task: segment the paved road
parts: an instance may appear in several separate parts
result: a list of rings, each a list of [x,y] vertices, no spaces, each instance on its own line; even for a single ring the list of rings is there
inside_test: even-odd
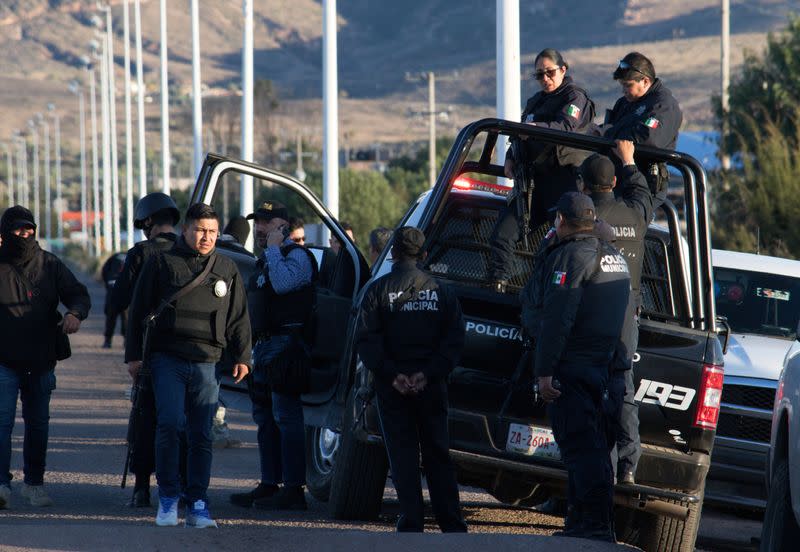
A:
[[[272,513],[239,509],[227,503],[227,494],[250,488],[258,471],[255,436],[249,413],[230,410],[228,421],[234,435],[244,442],[240,448],[215,451],[210,492],[211,509],[221,529],[205,531],[153,527],[154,510],[127,508],[130,489],[120,489],[129,403],[125,398],[130,383],[122,362],[121,339],[116,336],[113,350],[102,349],[102,288],[84,278],[93,293],[93,314],[72,339],[73,356],[57,368],[57,388],[52,399],[51,432],[46,483],[56,505],[39,510],[24,503],[16,483],[21,480],[22,421],[18,418],[13,441],[12,471],[15,479],[12,509],[0,511],[0,550],[137,550],[146,549],[241,550],[261,549],[284,550],[380,550],[484,550],[491,546],[506,550],[543,550],[554,545],[566,550],[602,551],[628,548],[571,539],[554,540],[548,535],[562,527],[562,519],[502,505],[485,493],[463,488],[462,499],[472,535],[402,535],[390,534],[398,510],[392,487],[387,487],[382,517],[377,523],[335,523],[327,518],[325,505],[310,498],[308,513]],[[749,539],[760,531],[759,520],[743,520],[729,514],[705,513],[699,546],[705,550],[754,550]]]

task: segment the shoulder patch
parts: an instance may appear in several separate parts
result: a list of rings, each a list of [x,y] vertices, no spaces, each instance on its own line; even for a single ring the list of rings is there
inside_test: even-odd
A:
[[[566,109],[566,111],[567,115],[575,119],[578,119],[582,110],[579,107],[574,104],[570,104]]]
[[[563,286],[566,282],[567,272],[559,271],[555,271],[553,275],[552,282],[554,285]]]
[[[660,121],[654,117],[650,117],[645,120],[644,124],[648,127],[654,129],[659,127],[660,125]]]

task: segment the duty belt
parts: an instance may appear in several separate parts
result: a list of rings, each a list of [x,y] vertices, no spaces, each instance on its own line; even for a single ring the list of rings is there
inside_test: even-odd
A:
[[[303,323],[291,323],[280,326],[277,331],[257,331],[253,332],[252,337],[253,342],[255,343],[268,340],[273,337],[277,336],[290,334],[294,331],[298,331],[302,329]]]

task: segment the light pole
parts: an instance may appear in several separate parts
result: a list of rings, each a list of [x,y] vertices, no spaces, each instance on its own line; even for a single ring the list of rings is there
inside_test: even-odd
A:
[[[43,130],[44,150],[44,169],[45,209],[45,236],[48,241],[52,239],[51,218],[52,218],[51,203],[52,194],[51,193],[51,177],[52,169],[50,151],[50,132],[49,125],[46,118],[39,112],[37,119]]]
[[[103,235],[102,252],[109,252],[112,247],[112,204],[111,193],[112,187],[110,151],[109,108],[109,96],[108,89],[109,85],[107,56],[108,54],[107,41],[103,35],[103,43],[101,65],[101,89],[102,145],[103,183],[102,189]]]
[[[146,149],[144,99],[145,90],[143,82],[143,71],[142,48],[140,0],[134,0],[135,37],[136,61],[138,128],[139,180],[139,198],[143,197],[147,192],[146,181],[147,177],[146,162]]]
[[[56,170],[56,198],[57,205],[56,212],[58,221],[57,230],[57,236],[59,240],[63,239],[63,223],[62,225],[63,209],[62,180],[61,163],[61,147],[60,124],[60,117],[56,111],[54,104],[49,104],[48,106],[54,121],[55,146]]]
[[[84,88],[75,80],[70,83],[69,89],[78,97],[80,154],[81,192],[81,228],[86,237],[84,242],[84,246],[89,245],[89,237],[87,207],[87,190],[86,167],[86,150],[85,127],[85,109]]]
[[[168,78],[167,23],[166,0],[160,0],[160,31],[161,91],[162,155],[163,193],[170,195],[170,166],[171,162],[169,142],[169,101]]]
[[[13,142],[13,137],[12,142],[5,144],[7,169],[8,203],[9,208],[15,204],[14,200],[15,198],[14,187],[13,154],[12,150]]]
[[[24,206],[29,206],[29,191],[27,165],[27,140],[19,129],[14,129],[14,136],[18,148],[17,163],[18,187],[17,199],[20,204]]]
[[[99,256],[101,252],[100,207],[99,178],[99,168],[97,136],[96,82],[94,65],[88,62],[86,69],[89,75],[90,93],[91,131],[92,157],[93,215],[94,247],[94,255]],[[96,59],[97,42],[93,41],[90,45],[92,49],[93,55],[92,59]]]
[[[201,67],[199,29],[199,15],[198,0],[191,0],[192,60],[192,76],[193,128],[193,151],[194,173],[196,179],[199,175],[202,165],[202,153],[203,149],[202,138],[202,108],[201,85]]]
[[[116,96],[113,45],[113,26],[112,15],[110,6],[105,6],[106,26],[107,52],[106,57],[107,65],[109,101],[109,119],[111,158],[112,192],[113,230],[113,251],[120,251],[120,208],[118,162],[118,152],[116,118],[117,114],[116,105]]]
[[[242,107],[241,118],[242,138],[242,160],[253,162],[253,34],[253,0],[243,0],[244,29],[243,34],[242,65]],[[245,216],[253,209],[253,177],[246,175],[242,175],[240,185],[240,215]],[[248,250],[252,250],[253,244],[252,230],[248,235],[245,246]]]
[[[34,207],[33,212],[35,221],[41,225],[40,212],[39,177],[39,145],[36,121],[30,118],[28,125],[31,132],[31,136],[33,149],[32,166],[33,199]]]
[[[338,132],[338,84],[336,6],[336,0],[323,0],[323,137],[324,141],[323,150],[323,200],[333,217],[339,218],[339,171]],[[327,227],[323,227],[322,243],[327,243],[330,234]]]
[[[126,152],[126,244],[129,250],[133,245],[133,185],[132,162],[133,151],[132,136],[132,115],[130,90],[131,86],[130,71],[130,37],[129,0],[123,0],[124,70],[124,96]]]
[[[729,131],[729,97],[730,75],[730,0],[722,0],[721,9],[721,100],[722,124],[720,141],[721,151],[721,162],[722,168],[726,170],[730,169],[730,156],[726,150],[727,140],[727,135]]]
[[[496,59],[497,73],[496,77],[497,117],[503,119],[514,121],[518,121],[520,117],[521,100],[520,79],[520,45],[519,22],[519,0],[496,0]],[[503,164],[508,141],[506,136],[500,135],[495,148],[495,157],[499,165]]]

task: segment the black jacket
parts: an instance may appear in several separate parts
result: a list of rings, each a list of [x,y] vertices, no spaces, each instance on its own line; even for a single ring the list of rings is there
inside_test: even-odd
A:
[[[137,281],[130,307],[126,344],[125,363],[142,359],[143,333],[143,320],[165,300],[190,282],[215,258],[215,264],[206,279],[185,297],[165,309],[157,321],[150,351],[167,353],[194,362],[217,362],[221,359],[222,349],[226,349],[233,362],[250,365],[251,333],[245,292],[239,271],[233,261],[213,250],[207,255],[201,255],[187,246],[181,236],[171,250],[161,255],[153,255],[145,264]],[[221,285],[225,293],[220,297],[217,293]]]
[[[39,249],[29,261],[18,265],[7,258],[0,246],[0,329],[0,364],[18,371],[43,372],[53,368],[56,363],[56,335],[62,330],[57,325],[61,318],[58,310],[59,302],[66,306],[68,312],[83,320],[88,316],[91,304],[87,288],[77,280],[71,271],[54,255]],[[25,283],[21,272],[31,285]]]
[[[653,216],[654,198],[645,178],[635,165],[623,167],[619,187],[622,191],[618,198],[613,191],[605,192],[593,192],[591,196],[595,206],[597,218],[604,221],[611,226],[614,232],[614,247],[625,256],[630,271],[632,292],[638,301],[644,257],[644,240],[648,225]]]
[[[523,123],[536,123],[536,126],[570,132],[582,132],[590,126],[595,115],[595,106],[585,90],[576,85],[570,76],[566,76],[560,87],[551,93],[539,92],[528,99],[521,117]],[[562,166],[578,165],[588,156],[587,152],[565,146],[527,140],[525,146],[528,159],[536,165],[545,167],[555,163]]]
[[[623,97],[619,98],[612,109],[606,115],[605,123],[601,128],[604,136],[611,139],[620,139],[629,140],[637,143],[665,149],[675,149],[679,129],[682,123],[682,112],[677,101],[669,90],[660,79],[655,79],[647,93],[641,98],[634,102],[629,102]]]
[[[382,382],[389,383],[400,373],[408,375],[421,371],[431,383],[443,380],[456,366],[464,344],[465,325],[458,299],[453,292],[419,269],[412,261],[395,262],[391,272],[376,280],[367,291],[362,303],[357,334],[357,352],[367,368]]]
[[[146,262],[150,257],[170,250],[175,244],[177,237],[175,233],[161,233],[154,237],[136,244],[128,251],[122,271],[116,281],[109,302],[110,306],[119,313],[127,309],[131,301],[138,276]]]
[[[523,319],[536,344],[535,371],[538,377],[554,375],[559,364],[609,365],[619,347],[624,318],[629,313],[630,279],[626,261],[611,245],[591,234],[574,234],[550,245],[541,255],[541,269],[525,292],[534,298],[542,298],[539,306],[523,300],[523,309],[538,309],[537,313],[523,312]]]

